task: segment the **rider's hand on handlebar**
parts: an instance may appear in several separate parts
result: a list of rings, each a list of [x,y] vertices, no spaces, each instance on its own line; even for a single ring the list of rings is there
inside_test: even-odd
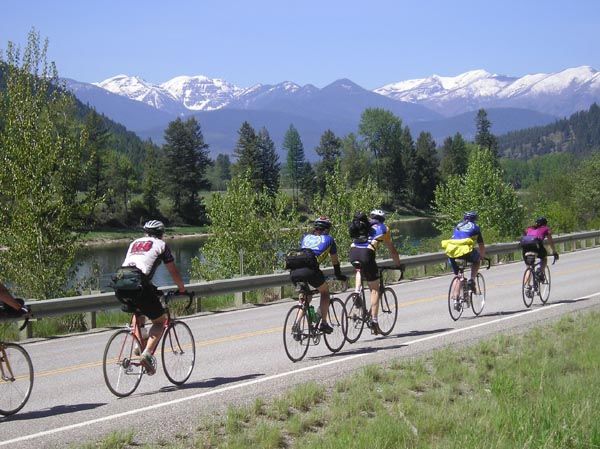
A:
[[[555,252],[552,254],[554,259],[557,260],[559,260],[559,254]]]

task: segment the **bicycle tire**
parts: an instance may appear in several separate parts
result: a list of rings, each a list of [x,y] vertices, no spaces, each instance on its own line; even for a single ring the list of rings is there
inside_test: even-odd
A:
[[[302,360],[307,353],[311,338],[306,312],[302,313],[302,317],[297,319],[299,313],[303,308],[299,305],[294,305],[288,312],[284,323],[283,334],[284,348],[289,359],[294,362]],[[299,324],[296,329],[295,324]]]
[[[475,316],[479,316],[482,312],[485,306],[486,294],[486,289],[485,280],[484,276],[479,272],[476,277],[475,286],[476,284],[476,292],[473,292],[471,296],[471,307],[473,312]]]
[[[334,330],[331,334],[324,334],[324,340],[327,347],[332,353],[336,353],[340,351],[346,342],[347,324],[347,317],[344,303],[337,297],[330,299],[329,313],[329,323]]]
[[[551,279],[550,270],[547,264],[544,271],[545,278],[543,282],[538,280],[538,295],[542,304],[546,304],[548,300],[550,295],[551,285]]]
[[[141,354],[142,349],[139,341],[128,329],[121,329],[112,335],[106,345],[103,357],[103,371],[105,382],[109,390],[115,395],[119,397],[126,397],[133,393],[137,388],[141,380],[143,373],[143,367],[138,363],[132,363],[132,361]]]
[[[524,305],[528,308],[532,305],[535,292],[534,291],[534,271],[532,267],[528,266],[525,270],[523,275],[522,284],[522,297]]]
[[[190,328],[186,323],[177,320],[170,323],[162,338],[161,351],[161,355],[162,363],[165,374],[169,381],[175,385],[183,385],[189,378],[194,368],[196,355],[195,344],[194,338]]]
[[[378,318],[378,324],[382,335],[386,336],[391,333],[397,321],[398,309],[398,302],[397,297],[392,288],[386,286],[381,293]]]
[[[350,343],[355,343],[360,338],[365,324],[363,299],[362,295],[356,292],[349,295],[345,302],[345,306],[347,321],[346,340]]]
[[[0,355],[0,362],[2,375],[0,378],[0,414],[6,416],[15,414],[24,407],[30,396],[33,387],[34,373],[33,367],[30,356],[23,347],[15,343],[2,343],[4,350]]]
[[[463,293],[463,286],[461,280],[458,276],[454,276],[452,280],[450,286],[448,294],[448,305],[449,313],[452,319],[456,321],[460,318],[464,310],[462,301]],[[452,293],[456,282],[458,285],[457,290],[458,294],[456,298],[452,298]]]

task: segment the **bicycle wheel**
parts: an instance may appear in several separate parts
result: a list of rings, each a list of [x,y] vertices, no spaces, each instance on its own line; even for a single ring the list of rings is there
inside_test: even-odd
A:
[[[478,273],[475,281],[476,290],[471,296],[471,302],[472,310],[475,316],[479,316],[483,310],[485,306],[486,292],[486,288],[484,276],[480,273]]]
[[[169,326],[163,336],[161,350],[161,355],[163,367],[166,376],[170,382],[176,385],[181,385],[188,380],[193,370],[195,363],[195,343],[193,335],[188,325],[181,321],[174,321]]]
[[[311,338],[310,337],[310,332],[306,313],[302,313],[301,319],[297,317],[303,308],[299,305],[294,305],[289,311],[285,320],[283,332],[284,347],[287,355],[291,361],[296,362],[302,360],[307,353]]]
[[[535,292],[534,291],[534,272],[532,267],[528,266],[525,270],[523,275],[522,286],[522,297],[525,307],[529,308],[532,304]]]
[[[117,396],[122,397],[128,396],[134,392],[138,386],[141,380],[143,372],[142,366],[139,363],[139,354],[141,354],[142,349],[138,339],[128,329],[122,329],[113,334],[106,345],[103,358],[103,371],[105,382],[110,391]]]
[[[347,318],[346,340],[350,343],[354,343],[359,339],[364,327],[365,321],[363,317],[364,308],[362,295],[355,292],[348,296],[345,303],[345,307]]]
[[[386,287],[381,294],[378,318],[378,324],[381,331],[381,334],[386,336],[391,333],[397,321],[398,307],[397,297],[392,288]]]
[[[5,415],[11,415],[22,409],[28,400],[32,390],[34,374],[32,363],[29,355],[25,349],[19,345],[14,343],[1,343],[0,358],[0,414]]]
[[[331,352],[335,353],[341,350],[344,345],[346,340],[347,324],[347,317],[344,303],[338,298],[331,298],[329,309],[329,323],[334,330],[331,334],[324,334],[324,340],[327,347]]]
[[[544,271],[544,281],[538,280],[538,295],[542,303],[542,304],[546,304],[548,300],[550,295],[551,283],[551,279],[550,270],[547,264]]]
[[[461,280],[457,275],[452,280],[450,286],[448,296],[448,307],[451,318],[455,321],[459,319],[462,314],[464,309],[462,300],[464,292],[463,291],[463,286]],[[455,296],[453,296],[453,290],[455,290]]]

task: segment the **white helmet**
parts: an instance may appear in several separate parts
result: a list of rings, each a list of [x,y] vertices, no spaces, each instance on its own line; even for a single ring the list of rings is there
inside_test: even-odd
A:
[[[375,209],[370,212],[370,218],[378,220],[381,223],[383,223],[385,219],[385,213],[383,210],[377,209]]]
[[[143,228],[146,233],[150,235],[154,235],[161,236],[164,232],[165,228],[164,224],[160,221],[156,220],[150,220],[144,224]]]

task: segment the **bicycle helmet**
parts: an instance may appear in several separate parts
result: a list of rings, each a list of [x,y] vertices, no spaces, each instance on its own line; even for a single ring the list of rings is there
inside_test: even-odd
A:
[[[326,216],[321,216],[314,221],[314,226],[316,229],[320,229],[327,230],[331,228],[332,224],[331,220]]]
[[[149,235],[159,236],[159,237],[163,235],[165,228],[164,224],[160,221],[156,220],[151,220],[147,222],[146,222],[143,227],[144,231]]]
[[[385,219],[385,213],[383,210],[377,209],[375,209],[370,212],[370,218],[377,220],[381,223],[383,223]]]
[[[465,212],[463,218],[465,221],[469,221],[473,222],[477,220],[478,219],[478,215],[476,211],[467,211],[469,212]]]
[[[546,226],[548,222],[547,221],[546,217],[542,217],[544,216],[537,218],[535,221],[536,226]]]

